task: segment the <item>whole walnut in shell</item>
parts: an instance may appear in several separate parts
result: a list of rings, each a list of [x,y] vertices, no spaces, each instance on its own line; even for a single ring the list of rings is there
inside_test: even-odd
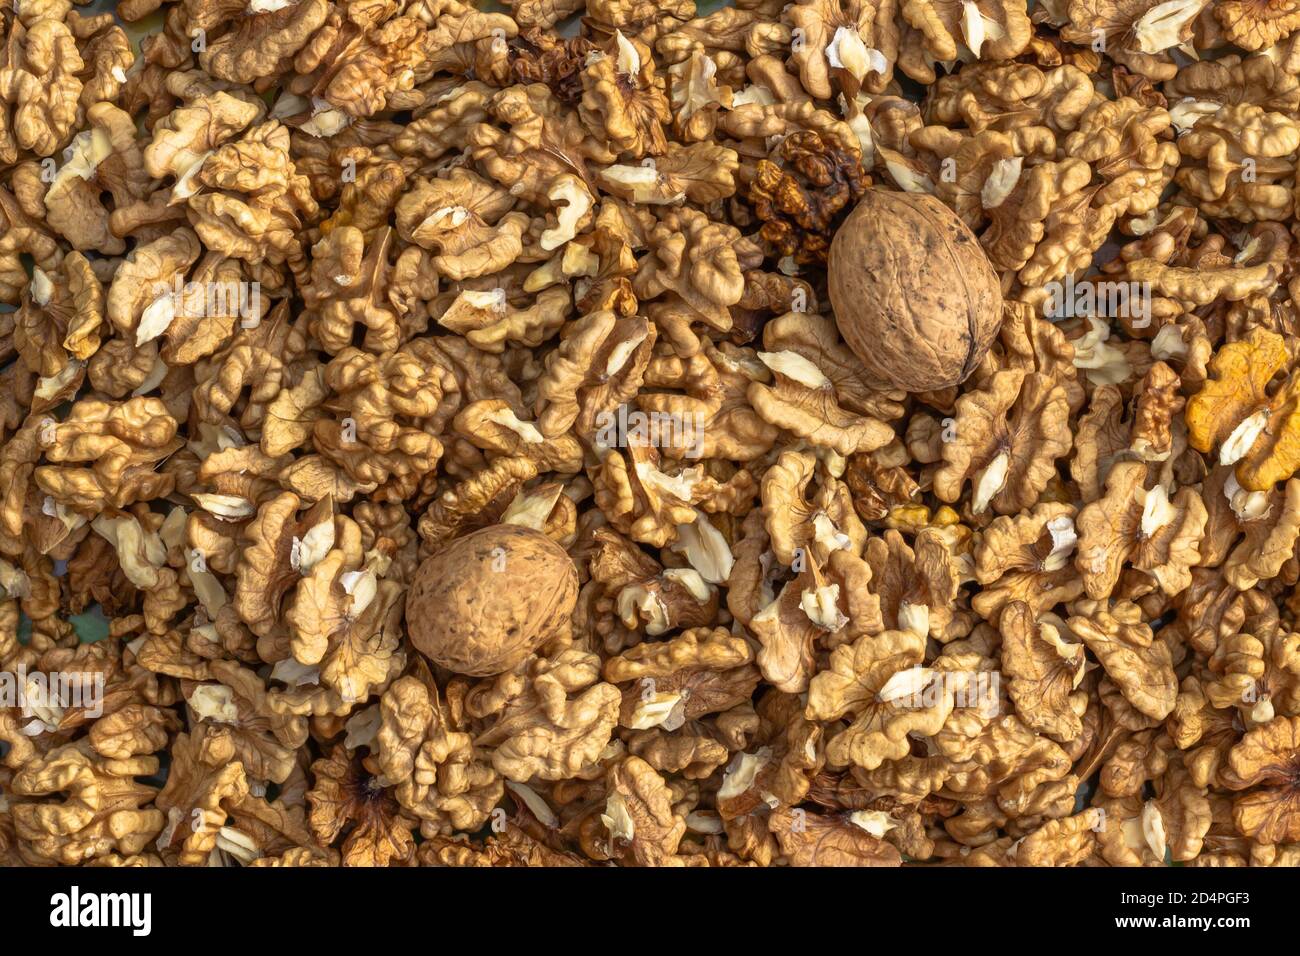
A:
[[[407,598],[406,619],[410,639],[418,650],[435,663],[455,673],[473,676],[495,675],[511,669],[568,626],[578,593],[578,572],[565,551],[540,532],[514,525],[494,525],[457,539],[422,563],[415,575]]]
[[[896,388],[916,392],[953,386],[965,380],[979,363],[999,330],[1003,303],[999,279],[970,229],[946,206],[931,195],[871,189],[842,224],[832,243],[828,264],[829,291],[840,334],[871,375]]]

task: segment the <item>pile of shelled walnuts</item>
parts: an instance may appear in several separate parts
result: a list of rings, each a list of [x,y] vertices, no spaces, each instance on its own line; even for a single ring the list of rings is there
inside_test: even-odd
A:
[[[51,674],[93,675],[94,699],[5,700],[0,713],[0,863],[116,865],[1300,865],[1300,815],[1300,247],[1300,3],[1187,0],[746,0],[698,17],[693,0],[517,0],[506,14],[448,0],[122,0],[114,14],[81,15],[68,0],[13,0],[0,20],[0,676],[32,697]],[[829,243],[856,203],[878,190],[933,194],[979,238],[1006,300],[993,346],[959,386],[907,389],[907,349],[883,382],[842,338],[826,292]],[[491,664],[434,662],[410,641],[415,618],[452,625]],[[418,568],[477,532],[508,543],[445,566],[434,590],[412,588]],[[865,270],[893,269],[901,237],[890,226],[854,237]],[[83,643],[71,618],[94,610],[108,636]]]

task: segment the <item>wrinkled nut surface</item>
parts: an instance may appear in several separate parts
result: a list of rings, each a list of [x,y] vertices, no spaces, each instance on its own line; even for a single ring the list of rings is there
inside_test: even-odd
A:
[[[1300,866],[1300,2],[1227,0],[733,0],[504,0],[123,0],[115,5],[12,0],[0,16],[0,866]],[[21,675],[87,674],[103,685],[99,708],[60,698],[17,707],[8,691]]]
[[[459,675],[488,676],[508,671],[564,628],[577,600],[578,576],[572,561],[562,549],[542,533],[514,525],[495,525],[457,539],[419,565],[408,591],[405,614],[408,634],[415,647],[433,662]]]
[[[996,337],[1002,320],[1002,296],[998,278],[974,234],[950,209],[931,195],[870,189],[844,221],[831,244],[828,266],[828,287],[837,325],[843,338],[874,378],[908,392],[924,392],[958,385],[970,376]]]

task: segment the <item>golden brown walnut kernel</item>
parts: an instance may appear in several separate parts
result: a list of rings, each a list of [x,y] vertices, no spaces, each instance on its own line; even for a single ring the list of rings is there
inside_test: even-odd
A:
[[[1002,514],[1012,514],[1031,506],[1041,495],[1055,471],[1055,460],[1070,451],[1069,403],[1064,388],[1046,374],[1010,369],[995,373],[983,387],[965,392],[956,402],[955,413],[940,448],[942,464],[934,474],[934,492],[943,502],[958,503],[965,482],[971,482],[970,513],[980,515],[990,508]]]
[[[534,655],[513,671],[485,680],[471,688],[465,698],[465,711],[475,720],[488,722],[476,742],[491,749],[493,766],[506,778],[520,784],[536,777],[545,780],[562,780],[581,775],[588,778],[598,769],[600,757],[607,753],[620,710],[620,694],[613,685],[599,681],[599,657],[570,646],[551,658]]]

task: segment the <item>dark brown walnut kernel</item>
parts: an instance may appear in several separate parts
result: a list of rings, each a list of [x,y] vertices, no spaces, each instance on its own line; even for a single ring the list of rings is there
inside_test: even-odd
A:
[[[831,238],[842,215],[866,190],[870,179],[863,173],[859,155],[838,148],[813,131],[800,131],[782,140],[770,159],[759,160],[746,196],[760,222],[759,235],[779,257],[791,257],[799,264],[824,263],[829,253]]]

